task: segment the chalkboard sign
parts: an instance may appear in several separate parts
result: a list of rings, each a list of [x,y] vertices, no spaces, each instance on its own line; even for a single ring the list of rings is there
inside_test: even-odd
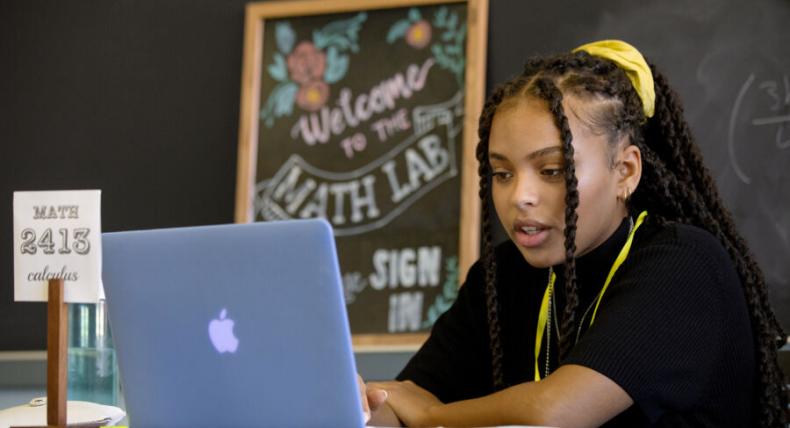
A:
[[[483,98],[486,4],[482,1],[309,1],[249,4],[246,23],[236,218],[238,222],[324,217],[334,226],[348,310],[355,346],[419,345],[437,317],[453,302],[460,279],[477,256],[479,228],[475,150],[477,121]]]

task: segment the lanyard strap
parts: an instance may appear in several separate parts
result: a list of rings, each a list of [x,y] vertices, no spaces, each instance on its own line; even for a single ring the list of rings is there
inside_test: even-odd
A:
[[[541,380],[539,369],[538,362],[543,336],[548,320],[548,313],[549,297],[553,292],[554,285],[556,278],[556,274],[550,269],[550,278],[544,293],[540,309],[536,334],[534,360],[535,366],[534,377],[535,383]],[[621,249],[614,263],[611,268],[604,284],[599,294],[593,314],[590,320],[588,328],[592,326],[594,320],[603,296],[609,285],[613,277],[621,265],[626,259],[629,253],[636,230],[640,227],[647,215],[647,211],[643,211],[639,216],[625,243]],[[550,336],[547,340],[551,340]]]
[[[556,279],[556,275],[550,267],[549,281],[544,293],[539,314],[535,345],[535,356],[534,361],[535,365],[535,369],[534,373],[536,382],[540,381],[540,375],[538,362],[542,341],[543,335],[548,319],[548,308],[550,296],[553,291],[554,284]],[[547,340],[551,340],[550,336]]]
[[[589,324],[588,328],[592,326],[594,320],[603,296],[607,289],[614,275],[629,254],[635,232],[643,222],[647,214],[647,211],[643,211],[639,216],[632,231],[630,233],[625,244],[619,253],[611,269],[601,290]]]

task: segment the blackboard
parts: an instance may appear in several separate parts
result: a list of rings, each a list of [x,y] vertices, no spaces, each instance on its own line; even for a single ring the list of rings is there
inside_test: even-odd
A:
[[[489,55],[490,60],[489,87],[520,69],[524,59],[534,54],[564,51],[592,40],[615,38],[626,40],[634,45],[665,74],[684,102],[687,118],[722,197],[765,274],[770,298],[781,322],[786,329],[790,326],[790,2],[783,0],[760,0],[745,2],[722,0],[684,0],[637,2],[614,0],[568,4],[560,2],[527,5],[519,2],[507,2],[508,7],[492,7],[491,21],[507,31],[491,31]]]
[[[323,217],[332,224],[336,239],[348,313],[356,346],[419,345],[439,314],[445,311],[454,299],[461,275],[477,256],[479,221],[474,161],[476,122],[482,99],[483,58],[479,51],[483,44],[480,2],[414,1],[302,2],[250,4],[247,17],[237,209],[237,221],[263,221]],[[470,76],[476,79],[477,85],[469,83]]]

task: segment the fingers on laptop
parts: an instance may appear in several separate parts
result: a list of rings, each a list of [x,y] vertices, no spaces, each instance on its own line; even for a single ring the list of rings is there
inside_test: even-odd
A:
[[[370,420],[371,416],[370,408],[367,397],[367,390],[366,385],[363,380],[359,374],[357,374],[357,380],[361,403],[365,422],[367,423]]]
[[[386,390],[372,387],[367,390],[367,398],[368,404],[371,410],[374,411],[387,400],[388,394]]]

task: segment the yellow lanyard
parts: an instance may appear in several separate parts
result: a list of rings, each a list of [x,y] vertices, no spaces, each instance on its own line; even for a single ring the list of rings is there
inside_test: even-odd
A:
[[[556,275],[552,271],[541,304],[536,334],[534,360],[535,367],[534,372],[534,381],[538,383],[541,379],[539,370],[538,361],[544,333],[548,319],[548,313],[550,296],[553,292]],[[620,266],[625,260],[630,250],[634,235],[636,231],[643,222],[647,215],[647,211],[643,211],[639,216],[633,229],[631,230],[627,239],[610,270],[605,282],[599,294],[588,328],[592,326],[594,320],[603,296],[609,285],[614,275]],[[548,340],[552,340],[549,336]]]

